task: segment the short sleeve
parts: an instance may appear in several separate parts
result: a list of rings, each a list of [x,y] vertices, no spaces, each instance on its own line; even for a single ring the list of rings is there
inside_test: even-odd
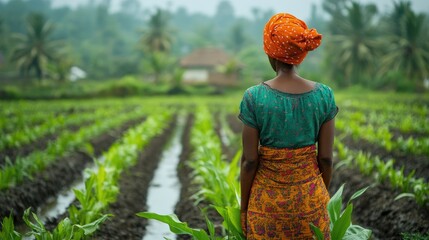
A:
[[[243,98],[240,104],[240,112],[238,116],[238,117],[244,124],[257,129],[257,126],[254,101],[251,94],[248,89],[244,94]]]
[[[333,119],[337,114],[339,110],[338,106],[336,104],[334,94],[333,92],[329,87],[327,93],[327,101],[328,99],[327,106],[328,106],[324,121],[323,121],[324,123]]]

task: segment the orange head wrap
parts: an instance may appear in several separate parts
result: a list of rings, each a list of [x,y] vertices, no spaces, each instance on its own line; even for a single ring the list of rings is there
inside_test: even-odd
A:
[[[315,29],[309,29],[304,21],[301,20],[290,14],[284,13],[274,15],[265,25],[263,38],[264,40],[264,50],[268,56],[286,63],[296,65],[301,63],[306,56],[308,51],[314,50],[316,48],[320,45],[322,37]]]

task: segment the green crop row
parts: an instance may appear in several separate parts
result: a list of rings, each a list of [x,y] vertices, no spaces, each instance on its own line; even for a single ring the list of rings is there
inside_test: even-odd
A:
[[[387,112],[363,111],[356,111],[345,109],[341,113],[341,118],[355,121],[361,124],[371,124],[375,126],[386,126],[390,129],[395,129],[403,133],[411,133],[424,134],[429,135],[429,120],[428,116],[422,117],[416,117],[409,114],[391,114]]]
[[[384,112],[390,114],[410,115],[414,115],[422,117],[427,117],[429,114],[429,106],[424,104],[412,104],[406,103],[405,99],[400,100],[396,100],[391,98],[385,98],[373,94],[372,96],[376,96],[375,98],[367,98],[363,99],[355,98],[353,100],[349,98],[345,98],[339,95],[338,101],[340,108],[344,109],[349,108],[364,112],[369,111],[377,111]],[[429,100],[426,101],[429,102]]]
[[[109,118],[101,118],[89,126],[85,127],[74,133],[63,131],[54,142],[50,142],[46,150],[36,151],[23,158],[17,158],[14,163],[3,166],[0,172],[0,189],[8,188],[19,183],[28,177],[30,178],[36,173],[42,170],[57,159],[64,156],[70,152],[79,149],[86,151],[92,155],[93,149],[89,142],[92,139],[113,128],[118,127],[124,123],[131,120],[140,118],[146,113],[141,108],[127,113]]]
[[[14,117],[25,116],[40,112],[49,113],[56,113],[64,111],[78,111],[83,110],[83,111],[114,106],[116,107],[119,106],[124,105],[124,102],[128,105],[134,105],[139,103],[141,101],[138,99],[126,99],[125,101],[115,99],[83,99],[81,100],[67,100],[45,101],[41,100],[35,101],[0,101],[0,117]]]
[[[239,166],[239,162],[241,155],[239,151],[230,163],[226,162],[223,157],[222,152],[221,142],[214,129],[213,117],[206,106],[199,106],[195,119],[195,124],[191,132],[191,144],[194,150],[192,160],[189,164],[193,170],[196,183],[201,186],[201,190],[195,194],[197,202],[204,199],[209,201],[223,218],[224,222],[223,225],[226,238],[239,239],[244,237],[241,230],[240,219],[240,192],[238,179],[240,170]],[[212,230],[209,234],[214,237]]]
[[[362,125],[360,121],[353,117],[346,119],[339,117],[336,122],[336,129],[349,135],[355,140],[363,139],[369,142],[383,147],[386,151],[390,152],[395,150],[414,155],[429,155],[429,138],[421,137],[423,138],[416,138],[410,137],[406,139],[399,137],[394,139],[392,134],[387,126],[375,126],[371,124]]]
[[[33,213],[30,217],[30,210],[27,210],[24,216],[24,220],[31,230],[31,231],[25,234],[26,237],[33,237],[38,240],[71,239],[88,239],[97,229],[110,215],[105,213],[106,210],[111,203],[115,202],[119,192],[118,183],[122,171],[130,167],[136,163],[140,151],[157,135],[161,133],[171,119],[172,115],[170,111],[163,111],[152,115],[143,123],[138,126],[127,131],[122,139],[118,141],[104,154],[105,160],[101,161],[95,161],[97,166],[96,170],[88,170],[89,176],[85,182],[85,188],[82,190],[74,189],[75,196],[79,203],[78,207],[72,205],[68,210],[69,217],[62,220],[54,230],[48,231],[37,215]],[[6,218],[3,222],[2,232],[0,232],[0,236],[7,236],[11,239],[22,239],[22,235],[16,232],[10,219]]]
[[[68,126],[82,124],[86,122],[93,121],[97,119],[103,119],[113,115],[121,110],[117,108],[111,108],[105,109],[101,108],[94,111],[95,112],[78,113],[67,115],[61,115],[54,117],[46,116],[47,120],[43,123],[35,126],[31,125],[25,126],[24,128],[17,131],[2,135],[0,139],[0,151],[7,148],[15,147],[19,147],[26,144],[30,143],[42,137],[47,134],[55,132],[64,128]]]
[[[77,110],[81,109],[83,110],[88,109],[92,109],[92,107],[86,106],[77,107],[79,106],[73,106],[71,102],[67,104],[64,102],[34,102],[30,101],[10,102],[0,102],[1,107],[0,112],[0,118],[6,118],[12,121],[30,121],[24,118],[28,116],[40,114],[55,114],[66,111]],[[35,118],[39,121],[40,119]]]
[[[352,167],[357,167],[362,174],[369,176],[373,176],[377,181],[382,182],[388,181],[392,187],[401,190],[404,194],[398,196],[401,197],[413,197],[419,205],[428,208],[429,206],[429,184],[422,178],[414,179],[414,171],[405,176],[403,171],[403,167],[399,170],[395,169],[394,164],[395,160],[391,159],[387,161],[383,161],[377,156],[361,151],[354,151],[347,148],[344,144],[337,140],[335,143],[335,147],[338,153],[338,158],[342,161],[335,167],[340,167],[344,165]]]
[[[3,134],[10,133],[10,132],[19,130],[24,128],[27,126],[32,126],[37,124],[41,124],[48,119],[55,118],[56,115],[57,117],[57,113],[55,112],[45,113],[47,112],[35,112],[37,113],[30,114],[24,115],[26,116],[21,115],[17,116],[9,117],[6,116],[0,117],[0,133]]]
[[[137,105],[138,101],[136,101],[131,99],[131,100],[120,101],[116,100],[102,100],[104,101],[96,100],[90,100],[80,101],[76,100],[70,101],[31,101],[9,102],[0,102],[0,133],[4,134],[20,130],[26,127],[33,127],[33,125],[39,125],[43,124],[47,121],[60,115],[63,115],[66,119],[68,115],[75,113],[82,113],[94,111],[98,109],[114,108],[116,109],[133,107]]]

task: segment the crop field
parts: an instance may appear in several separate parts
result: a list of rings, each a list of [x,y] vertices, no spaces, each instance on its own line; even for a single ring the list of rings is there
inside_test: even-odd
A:
[[[233,223],[222,224],[223,219],[234,219],[239,201],[239,159],[241,148],[241,122],[237,119],[240,96],[190,98],[182,97],[40,101],[0,101],[0,239],[18,239],[34,237],[40,239],[160,239],[164,236],[174,238],[174,234],[163,233],[169,228],[161,228],[151,219],[156,217],[148,213],[174,214],[189,226],[200,239],[206,239],[204,233],[219,236],[239,236],[239,228]],[[369,186],[367,191],[353,202],[352,222],[373,231],[373,239],[423,239],[429,236],[429,96],[390,94],[353,94],[337,93],[337,104],[340,110],[336,120],[336,132],[333,179],[329,190],[332,195],[345,183],[343,195],[345,202],[358,190]],[[192,239],[187,235],[178,235],[176,239]]]

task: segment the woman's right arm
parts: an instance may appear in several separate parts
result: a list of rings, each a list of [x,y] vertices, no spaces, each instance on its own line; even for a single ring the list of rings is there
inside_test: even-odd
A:
[[[322,173],[322,177],[324,182],[327,189],[329,189],[330,182],[332,177],[333,159],[333,147],[335,131],[335,118],[322,124],[321,128],[319,132],[318,147],[318,154],[317,159],[319,167],[320,172]]]
[[[247,212],[247,208],[248,204],[251,187],[254,179],[259,162],[258,150],[259,142],[259,133],[257,129],[244,125],[242,135],[243,149],[243,153],[241,161],[241,171],[240,175],[241,191],[241,212]]]

